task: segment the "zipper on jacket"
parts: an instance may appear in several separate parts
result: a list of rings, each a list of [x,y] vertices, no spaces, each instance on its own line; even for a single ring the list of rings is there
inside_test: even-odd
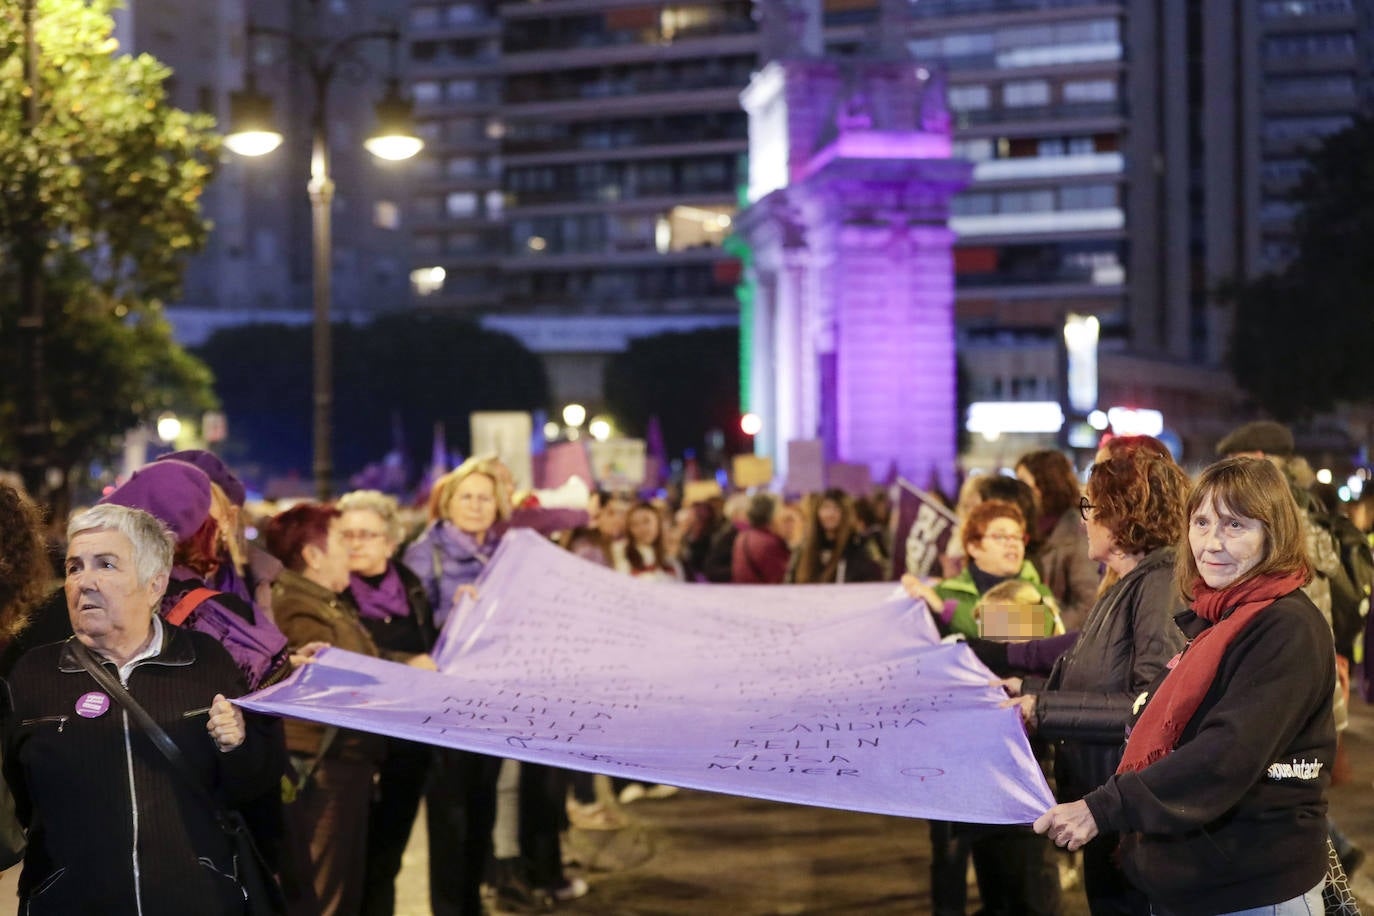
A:
[[[53,715],[26,719],[20,722],[21,727],[30,726],[53,722],[57,723],[57,730],[60,734],[69,720],[69,716],[65,715]]]
[[[142,916],[141,883],[141,874],[138,854],[139,838],[139,825],[138,806],[130,732],[129,715],[127,709],[121,709],[127,769],[131,803],[132,835],[131,861],[132,865],[136,912]],[[127,689],[127,678],[121,678],[122,685]]]

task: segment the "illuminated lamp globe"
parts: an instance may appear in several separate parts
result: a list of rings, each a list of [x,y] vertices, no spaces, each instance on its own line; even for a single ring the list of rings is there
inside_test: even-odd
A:
[[[251,83],[243,90],[232,92],[230,98],[230,131],[224,138],[225,146],[238,155],[256,157],[270,153],[281,145],[283,137],[274,127],[271,99],[256,90]]]
[[[740,421],[740,429],[746,435],[751,436],[755,436],[762,430],[763,422],[761,418],[756,414],[751,412],[743,415]]]
[[[415,134],[412,103],[401,96],[393,80],[386,94],[376,105],[377,129],[364,143],[365,148],[375,156],[384,160],[399,161],[411,158],[421,151],[424,145],[423,141]]]

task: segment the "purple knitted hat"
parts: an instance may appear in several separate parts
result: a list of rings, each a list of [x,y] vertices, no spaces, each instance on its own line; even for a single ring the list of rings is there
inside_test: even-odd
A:
[[[135,472],[130,479],[99,501],[144,510],[168,526],[179,542],[185,541],[200,528],[208,517],[211,501],[210,478],[196,466],[180,461],[165,460],[152,463]]]
[[[246,488],[221,459],[211,452],[198,449],[188,449],[159,456],[154,462],[172,460],[194,465],[207,475],[211,481],[221,489],[231,502],[240,507],[244,505],[246,498]]]

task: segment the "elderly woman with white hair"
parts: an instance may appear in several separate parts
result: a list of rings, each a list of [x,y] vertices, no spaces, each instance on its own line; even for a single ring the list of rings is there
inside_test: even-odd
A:
[[[232,842],[218,822],[215,803],[229,805],[258,796],[278,778],[281,760],[274,758],[267,720],[244,715],[225,698],[245,692],[243,674],[228,653],[213,637],[165,623],[157,614],[172,564],[173,541],[161,523],[145,511],[105,504],[75,515],[68,526],[65,592],[74,637],[31,650],[19,660],[7,681],[13,705],[4,725],[4,775],[14,792],[19,819],[27,826],[28,849],[18,887],[23,913],[243,914],[246,894],[238,880]],[[91,674],[83,662],[105,669],[172,739],[199,785],[195,785],[167,759],[116,697]]]
[[[349,565],[349,593],[366,628],[384,657],[431,670],[434,665],[428,654],[437,638],[430,605],[420,578],[394,559],[403,532],[397,502],[393,497],[372,489],[347,493],[336,502]],[[424,789],[432,753],[430,746],[396,738],[387,738],[368,812],[362,916],[390,916],[395,907],[395,883]]]

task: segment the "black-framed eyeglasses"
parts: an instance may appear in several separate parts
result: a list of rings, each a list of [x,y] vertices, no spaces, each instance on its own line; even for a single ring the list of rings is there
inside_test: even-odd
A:
[[[1095,510],[1096,506],[1090,502],[1086,496],[1081,496],[1078,507],[1082,520],[1086,522],[1089,518],[1089,512]]]

